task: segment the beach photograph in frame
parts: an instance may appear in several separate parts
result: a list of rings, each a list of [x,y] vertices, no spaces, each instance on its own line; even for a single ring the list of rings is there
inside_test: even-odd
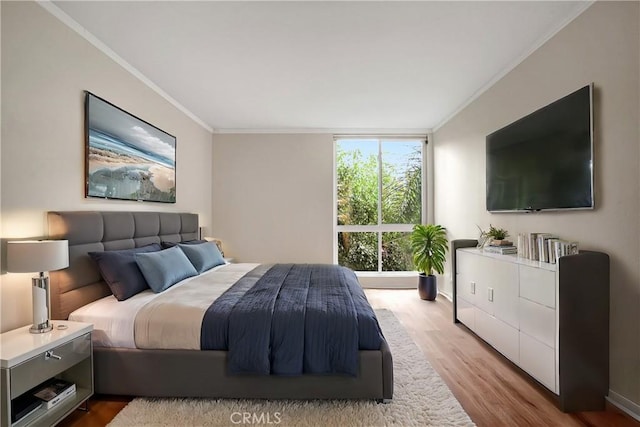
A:
[[[132,115],[90,92],[86,92],[85,101],[86,165],[86,196],[99,198],[172,203],[176,203],[176,138],[156,127]]]

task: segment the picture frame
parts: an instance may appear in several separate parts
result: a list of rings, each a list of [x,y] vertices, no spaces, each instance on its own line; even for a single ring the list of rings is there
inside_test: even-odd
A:
[[[85,92],[85,128],[86,184],[85,196],[97,198],[172,203],[176,203],[176,137],[137,117],[86,90]]]

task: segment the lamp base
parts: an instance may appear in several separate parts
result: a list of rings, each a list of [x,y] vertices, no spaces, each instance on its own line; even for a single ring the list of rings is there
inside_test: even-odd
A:
[[[44,333],[51,331],[53,328],[53,324],[48,321],[46,322],[38,325],[34,325],[30,327],[29,331],[33,334],[37,334]]]
[[[30,332],[34,334],[40,334],[50,332],[53,328],[49,314],[50,297],[49,290],[49,278],[40,273],[40,276],[32,278],[33,320]]]

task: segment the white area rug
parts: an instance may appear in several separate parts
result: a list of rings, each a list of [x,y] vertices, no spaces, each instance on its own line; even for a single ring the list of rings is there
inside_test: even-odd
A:
[[[153,426],[238,426],[244,425],[311,426],[473,426],[473,423],[442,379],[435,371],[392,313],[387,310],[377,310],[376,313],[392,352],[394,364],[394,396],[392,402],[387,404],[378,404],[372,401],[284,401],[238,400],[174,399],[152,399],[136,398],[117,415],[109,426],[114,427]]]

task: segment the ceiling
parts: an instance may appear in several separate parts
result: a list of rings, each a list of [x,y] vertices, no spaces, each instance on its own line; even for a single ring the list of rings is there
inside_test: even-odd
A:
[[[422,130],[436,128],[586,8],[590,3],[570,1],[428,2],[266,2],[138,2],[54,1],[55,5],[186,109],[216,131],[303,131]]]

